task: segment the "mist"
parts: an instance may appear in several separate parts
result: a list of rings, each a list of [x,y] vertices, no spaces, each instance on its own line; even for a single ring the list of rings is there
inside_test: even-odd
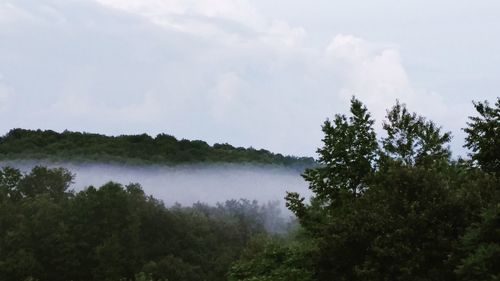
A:
[[[17,168],[24,172],[29,172],[35,165],[43,165],[49,167],[64,167],[73,173],[75,177],[70,189],[78,192],[91,185],[98,187],[110,181],[118,182],[125,185],[131,183],[139,183],[147,195],[151,195],[161,200],[168,206],[178,203],[184,206],[189,206],[197,202],[206,203],[212,205],[232,199],[243,199],[256,200],[260,203],[266,203],[272,201],[279,201],[283,211],[288,214],[285,207],[284,198],[287,191],[298,192],[307,198],[311,194],[299,171],[278,166],[268,165],[242,164],[204,164],[173,166],[162,166],[156,165],[140,166],[109,164],[98,164],[56,163],[40,161],[1,161],[0,166],[9,166]]]

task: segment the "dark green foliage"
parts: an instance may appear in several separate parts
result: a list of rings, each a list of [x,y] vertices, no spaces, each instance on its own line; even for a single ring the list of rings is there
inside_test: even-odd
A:
[[[392,276],[391,280],[452,280],[454,265],[449,262],[449,255],[453,253],[455,244],[459,236],[464,230],[464,214],[459,203],[451,193],[455,191],[449,187],[455,185],[454,179],[445,173],[439,173],[420,167],[394,166],[376,175],[371,187],[356,207],[360,215],[355,215],[353,220],[358,223],[357,227],[363,235],[361,242],[365,247],[354,266],[354,272],[357,279],[364,280],[384,280]]]
[[[310,184],[310,188],[315,194],[315,200],[321,201],[322,204],[331,205],[342,198],[339,193],[349,193],[355,196],[359,195],[366,189],[366,175],[370,174],[374,169],[374,161],[376,156],[377,146],[376,137],[373,128],[373,121],[365,106],[359,101],[354,98],[351,101],[351,115],[348,119],[345,115],[336,115],[332,122],[328,120],[324,123],[322,129],[325,135],[323,139],[324,146],[318,150],[320,166],[314,169],[309,169],[304,173],[304,177]],[[289,200],[291,208],[295,208],[292,203],[295,200]],[[289,195],[291,198],[297,195]]]
[[[460,279],[466,281],[493,281],[500,280],[500,203],[496,203],[484,211],[479,222],[474,223],[467,231],[461,240],[460,247],[463,257],[456,271]]]
[[[0,250],[0,280],[24,280],[30,278],[41,281],[90,280],[223,280],[229,267],[239,256],[247,242],[256,235],[264,235],[267,212],[273,205],[263,206],[248,200],[231,200],[213,207],[201,204],[190,207],[175,206],[167,209],[159,200],[146,196],[138,184],[130,184],[126,186],[111,182],[99,188],[90,187],[77,193],[67,190],[73,176],[66,169],[48,169],[44,167],[34,167],[28,175],[11,168],[5,168],[0,171]]]
[[[470,122],[466,124],[469,126],[463,130],[468,134],[465,147],[469,148],[472,152],[470,156],[484,171],[500,174],[500,108],[500,98],[497,99],[495,106],[491,106],[487,101],[474,103],[474,107],[480,116],[470,117]]]
[[[22,175],[19,170],[9,167],[5,167],[0,170],[0,203],[8,199],[12,200],[16,200],[20,199],[21,195],[18,189],[17,191],[17,186],[19,182],[22,177]]]
[[[323,140],[324,146],[318,150],[319,158],[319,167],[306,170],[304,177],[310,184],[310,188],[314,193],[310,206],[305,206],[301,197],[297,194],[291,193],[287,194],[287,205],[297,216],[304,227],[314,233],[321,232],[320,228],[325,225],[325,214],[332,212],[337,212],[352,203],[356,198],[361,196],[366,189],[369,177],[375,170],[375,162],[378,146],[373,127],[374,122],[364,105],[354,97],[351,101],[350,118],[343,115],[336,115],[333,122],[326,121],[322,129],[325,134]]]
[[[448,147],[444,147],[451,139],[451,135],[449,132],[441,133],[441,129],[432,122],[414,113],[409,112],[404,104],[400,104],[399,100],[394,107],[387,112],[387,120],[384,122],[383,127],[388,136],[382,139],[383,155],[383,159],[391,159],[402,162],[407,165],[426,165],[441,160],[447,160],[451,154]]]
[[[473,118],[468,129],[468,147],[473,149],[472,157],[481,169],[464,160],[452,161],[447,143],[452,138],[432,122],[409,111],[399,102],[389,111],[384,126],[387,136],[381,140],[378,149],[371,127],[373,121],[355,130],[354,118],[360,112],[353,110],[359,102],[353,99],[351,103],[351,118],[337,115],[332,123],[327,121],[324,127],[324,146],[318,150],[320,166],[306,171],[304,176],[314,194],[308,205],[296,192],[287,195],[287,206],[295,213],[316,249],[311,270],[316,280],[499,280],[500,226],[498,207],[500,200],[500,181],[495,175],[500,153],[496,153],[498,146],[498,111],[484,103],[474,104],[482,117]],[[370,120],[365,108],[361,115],[368,116],[365,120]],[[360,139],[362,148],[352,139]],[[354,159],[362,159],[352,166]]]
[[[22,198],[23,197],[33,198],[39,196],[47,196],[55,200],[61,199],[63,197],[68,195],[67,190],[72,182],[73,175],[63,168],[50,169],[41,166],[37,166],[32,169],[31,173],[23,177],[17,188]]]
[[[315,247],[310,240],[297,239],[296,237],[279,237],[257,236],[250,241],[239,261],[234,264],[230,269],[228,275],[228,281],[234,281],[238,280],[247,281],[308,281],[313,280],[312,269]]]
[[[304,157],[284,156],[280,154],[275,154],[263,149],[259,150],[251,148],[234,147],[228,144],[215,144],[211,146],[204,141],[196,140],[192,141],[183,139],[179,140],[172,136],[164,134],[160,134],[153,138],[146,134],[138,135],[124,135],[114,137],[94,134],[64,131],[62,134],[52,131],[13,129],[0,139],[0,160],[27,159],[45,159],[55,161],[85,161],[114,162],[130,164],[181,164],[207,162],[242,163],[255,163],[281,165],[301,170],[316,165],[313,158]]]

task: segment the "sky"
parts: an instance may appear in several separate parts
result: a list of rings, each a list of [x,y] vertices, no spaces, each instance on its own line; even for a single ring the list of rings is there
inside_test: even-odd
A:
[[[350,98],[354,95],[366,104],[376,120],[378,132],[387,110],[398,99],[411,110],[425,116],[453,133],[451,147],[455,154],[464,154],[462,130],[469,116],[474,114],[472,100],[496,100],[500,86],[500,2],[496,0],[449,0],[433,1],[411,0],[313,0],[307,1],[279,0],[0,0],[0,135],[14,128],[65,130],[92,132],[111,135],[168,133],[179,138],[202,139],[209,143],[226,142],[239,146],[262,148],[285,154],[312,156],[321,144],[321,124],[328,118],[348,110]]]

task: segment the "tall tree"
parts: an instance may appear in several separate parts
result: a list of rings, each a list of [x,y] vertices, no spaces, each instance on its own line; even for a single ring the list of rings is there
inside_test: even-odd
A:
[[[314,193],[310,203],[306,205],[298,193],[287,193],[287,205],[295,214],[303,226],[314,240],[313,244],[318,245],[315,273],[316,277],[322,280],[334,273],[338,274],[342,272],[346,276],[350,276],[353,271],[353,266],[358,259],[363,256],[364,234],[356,231],[357,225],[353,211],[359,200],[367,190],[369,179],[375,170],[375,163],[377,155],[378,145],[373,127],[374,121],[367,109],[360,101],[353,97],[351,101],[350,116],[337,114],[332,121],[327,120],[322,127],[324,134],[323,147],[318,150],[320,167],[307,170],[303,176],[309,183],[309,187]]]
[[[366,109],[359,101],[353,98],[351,102],[351,116],[336,115],[332,122],[327,121],[323,127],[324,136],[323,140],[324,146],[318,150],[320,167],[308,170],[304,175],[314,194],[309,205],[304,204],[304,199],[295,193],[288,194],[288,205],[314,240],[318,248],[315,267],[315,277],[319,280],[326,280],[334,275],[340,280],[407,280],[414,277],[418,280],[448,280],[453,274],[453,266],[443,261],[450,252],[451,246],[457,238],[454,222],[448,219],[457,211],[455,201],[451,199],[449,191],[450,178],[444,172],[449,164],[450,151],[447,144],[451,138],[450,133],[441,131],[440,127],[422,117],[408,111],[405,105],[398,102],[389,112],[383,126],[388,135],[382,139],[382,150],[378,151],[378,144],[373,128],[373,121]],[[434,163],[443,163],[443,175],[431,168]]]
[[[314,193],[316,200],[320,201],[324,204],[331,205],[340,200],[339,193],[349,194],[355,197],[363,193],[367,187],[366,182],[366,177],[374,171],[374,162],[378,146],[375,133],[373,127],[374,121],[367,109],[360,101],[353,97],[351,100],[350,116],[337,114],[332,121],[326,120],[321,130],[324,131],[323,146],[317,150],[319,157],[319,167],[307,170],[302,176],[309,182],[310,188]],[[300,216],[301,203],[299,202],[297,194],[288,194],[288,202],[291,208]]]
[[[474,102],[474,106],[479,115],[480,116],[469,117],[470,121],[466,124],[469,126],[463,130],[468,134],[465,146],[473,152],[470,155],[473,161],[475,161],[484,171],[500,174],[500,96],[496,101],[495,106],[491,106],[487,101],[481,102]]]
[[[397,101],[393,108],[387,112],[387,120],[383,123],[383,127],[388,136],[382,139],[383,153],[382,160],[392,159],[397,161],[406,165],[427,165],[439,160],[448,160],[451,154],[449,148],[446,144],[451,140],[451,132],[446,132],[442,133],[441,128],[431,121],[429,121],[415,113],[411,113],[407,110],[406,105]]]

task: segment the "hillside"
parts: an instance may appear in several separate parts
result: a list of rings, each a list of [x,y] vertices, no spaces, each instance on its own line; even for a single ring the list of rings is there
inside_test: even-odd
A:
[[[217,143],[212,146],[201,140],[189,140],[183,139],[179,140],[174,136],[163,134],[152,137],[146,134],[134,135],[109,136],[98,134],[65,131],[61,133],[49,130],[36,130],[12,129],[7,134],[0,138],[0,160],[39,159],[58,161],[97,162],[135,164],[165,164],[170,165],[181,164],[204,163],[252,163],[278,165],[301,170],[316,165],[313,157],[305,157],[285,156],[262,149],[235,147],[227,143],[221,144]]]

